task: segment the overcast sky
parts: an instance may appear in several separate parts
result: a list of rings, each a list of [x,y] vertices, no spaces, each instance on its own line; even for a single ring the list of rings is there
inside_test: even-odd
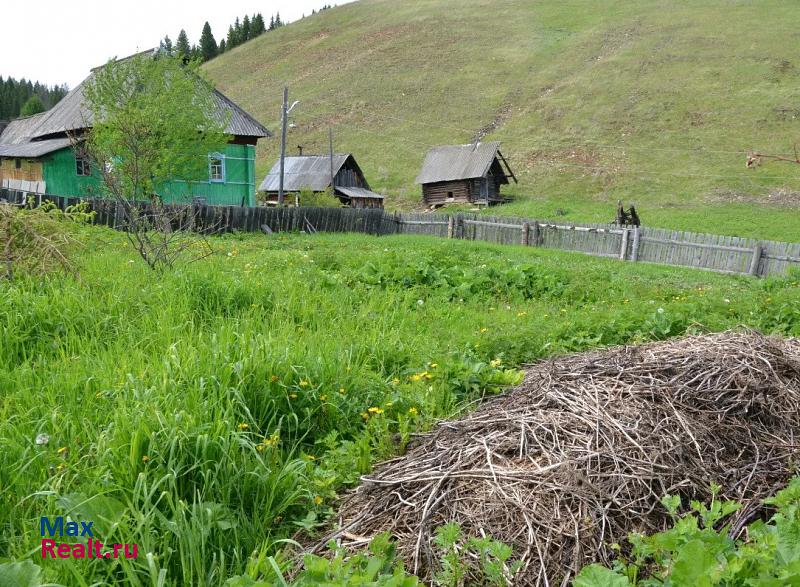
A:
[[[292,21],[326,4],[343,4],[350,0],[76,0],[41,0],[37,2],[24,1],[2,2],[0,41],[0,76],[30,79],[51,85],[66,83],[72,88],[87,76],[91,68],[102,64],[114,56],[121,57],[156,46],[165,35],[169,35],[174,42],[181,28],[185,29],[192,43],[198,42],[203,23],[208,19],[217,42],[226,36],[229,25],[239,16],[261,12],[268,24],[270,15],[279,12],[283,21]]]

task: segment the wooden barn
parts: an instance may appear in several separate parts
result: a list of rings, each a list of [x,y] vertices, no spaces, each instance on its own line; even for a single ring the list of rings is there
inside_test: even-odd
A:
[[[351,153],[333,155],[334,195],[344,205],[355,208],[383,208],[384,196],[371,191],[362,171]],[[284,171],[284,195],[297,194],[303,191],[309,191],[317,193],[326,191],[331,185],[331,157],[326,155],[285,156]],[[259,192],[265,193],[268,204],[277,204],[280,179],[280,161],[278,160],[260,185]]]
[[[509,179],[517,182],[512,170],[500,151],[500,142],[479,142],[474,144],[443,146],[435,147],[427,153],[422,169],[415,182],[422,185],[423,201],[430,206],[437,206],[452,202],[463,202],[488,205],[503,203],[505,199],[500,192],[501,185],[509,183]]]

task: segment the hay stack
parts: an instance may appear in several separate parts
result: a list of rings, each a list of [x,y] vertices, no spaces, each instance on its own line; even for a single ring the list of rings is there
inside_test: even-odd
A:
[[[485,533],[514,547],[514,557],[525,565],[514,581],[518,585],[566,585],[583,565],[596,561],[607,563],[613,558],[612,543],[623,543],[630,531],[652,533],[668,527],[668,517],[659,499],[667,493],[707,501],[712,483],[720,484],[723,497],[747,502],[734,525],[735,532],[758,513],[758,502],[778,489],[795,472],[792,467],[800,453],[800,343],[749,332],[687,337],[666,342],[619,348],[559,358],[531,366],[522,385],[491,400],[462,420],[442,423],[435,431],[423,437],[405,456],[380,465],[342,506],[337,537],[343,546],[358,549],[378,533],[390,530],[409,569],[430,581],[439,559],[431,539],[438,525],[459,522],[466,535],[479,536]]]

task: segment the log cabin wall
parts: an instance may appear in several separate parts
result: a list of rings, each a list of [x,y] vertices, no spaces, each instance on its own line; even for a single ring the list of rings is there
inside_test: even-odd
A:
[[[5,179],[9,179],[27,181],[43,181],[43,166],[41,160],[32,160],[21,158],[5,158],[0,158],[0,180]]]
[[[473,193],[472,180],[456,180],[458,181],[439,182],[423,184],[423,199],[424,203],[429,205],[438,204],[442,204],[450,202],[472,202]]]

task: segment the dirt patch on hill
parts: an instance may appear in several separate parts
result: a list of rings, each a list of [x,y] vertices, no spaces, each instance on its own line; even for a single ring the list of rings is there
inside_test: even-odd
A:
[[[744,204],[755,204],[783,208],[800,208],[800,192],[782,188],[770,190],[767,194],[753,194],[740,192],[729,190],[721,190],[713,193],[706,198],[706,202],[714,204],[729,203]]]
[[[733,536],[741,532],[746,522],[761,514],[760,501],[788,482],[800,454],[800,342],[770,337],[751,332],[680,338],[666,342],[617,348],[549,360],[530,367],[522,385],[492,400],[462,420],[446,422],[424,437],[404,456],[377,467],[340,509],[341,529],[334,534],[343,546],[357,551],[379,532],[391,532],[409,569],[430,582],[442,555],[433,539],[437,526],[457,521],[467,536],[489,535],[514,547],[514,557],[525,564],[512,583],[522,585],[565,585],[586,564],[597,561],[608,564],[614,557],[613,543],[623,543],[631,531],[651,533],[665,529],[671,521],[660,500],[666,494],[680,495],[685,505],[691,499],[710,500],[712,483],[719,484],[721,498],[741,500],[746,506],[731,519]]]

